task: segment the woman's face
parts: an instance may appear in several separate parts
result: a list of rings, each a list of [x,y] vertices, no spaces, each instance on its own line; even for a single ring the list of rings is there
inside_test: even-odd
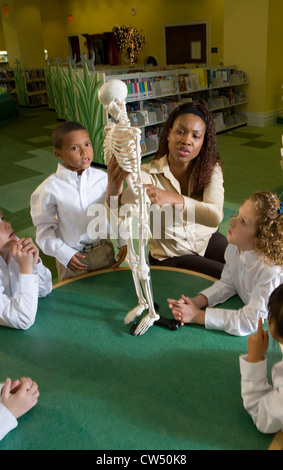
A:
[[[199,116],[192,114],[182,114],[175,119],[172,127],[169,132],[168,138],[168,147],[169,151],[168,156],[169,165],[179,165],[188,166],[191,161],[198,156],[203,144],[206,130],[206,126],[203,120]]]

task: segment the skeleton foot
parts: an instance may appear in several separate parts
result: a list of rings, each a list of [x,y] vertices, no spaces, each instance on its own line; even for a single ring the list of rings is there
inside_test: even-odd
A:
[[[136,317],[141,315],[141,313],[148,307],[140,304],[139,305],[135,307],[135,308],[130,311],[129,311],[124,320],[124,323],[127,324],[132,322]]]
[[[139,324],[138,324],[134,330],[132,330],[132,334],[137,335],[141,335],[145,333],[154,323],[156,321],[159,319],[159,315],[153,316],[149,313],[144,317],[143,317]]]

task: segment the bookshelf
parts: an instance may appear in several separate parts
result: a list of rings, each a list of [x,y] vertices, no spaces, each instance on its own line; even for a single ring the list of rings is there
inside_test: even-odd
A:
[[[15,80],[13,69],[4,68],[2,69],[1,67],[0,72],[0,87],[2,87],[6,89],[8,93],[12,95],[15,101],[17,101],[17,96]]]
[[[17,101],[19,106],[26,107],[35,107],[44,106],[48,105],[48,98],[46,86],[45,69],[43,68],[24,68],[17,62],[15,66],[9,73],[13,74],[13,78],[15,86],[15,92],[17,95]]]
[[[196,101],[202,99],[207,107],[211,111],[215,124],[217,133],[226,131],[247,124],[246,115],[241,111],[241,107],[248,102],[245,86],[249,83],[246,74],[238,70],[236,66],[214,68],[184,68],[165,70],[158,70],[123,73],[107,71],[98,73],[103,83],[115,78],[124,81],[128,87],[127,110],[131,125],[140,127],[142,131],[141,143],[142,157],[156,152],[162,126],[173,109],[181,103]],[[108,116],[105,114],[105,122],[108,122]]]
[[[45,69],[41,68],[36,69],[23,69],[24,78],[25,82],[27,99],[27,107],[35,107],[44,106],[48,105],[48,99],[47,94],[45,73]]]

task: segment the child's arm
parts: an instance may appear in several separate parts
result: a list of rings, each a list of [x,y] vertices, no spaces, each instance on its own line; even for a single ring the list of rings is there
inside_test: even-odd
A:
[[[43,297],[49,294],[52,290],[52,276],[50,271],[43,265],[41,260],[39,257],[39,251],[37,247],[31,238],[21,238],[16,242],[16,246],[21,246],[23,250],[21,250],[23,254],[32,255],[33,257],[33,273],[37,275],[38,281],[38,296]]]
[[[230,334],[238,336],[244,336],[253,333],[257,330],[259,316],[265,320],[267,316],[267,303],[270,295],[280,282],[280,277],[277,270],[272,268],[265,268],[259,277],[255,286],[250,294],[249,301],[241,308],[237,310],[218,308],[206,308],[205,326],[209,329],[213,329],[222,330]]]
[[[117,255],[117,261],[116,263],[112,265],[112,269],[118,268],[120,265],[125,259],[127,255],[127,245],[123,245],[125,246],[120,247],[119,251]]]
[[[52,194],[45,193],[40,185],[31,196],[31,215],[33,223],[37,229],[36,232],[36,241],[38,245],[45,254],[56,258],[59,262],[65,266],[67,266],[72,257],[78,252],[69,246],[63,239],[58,236],[59,230],[57,207],[56,201]]]
[[[31,327],[35,320],[38,302],[38,281],[37,277],[33,272],[33,256],[21,251],[21,245],[17,245],[16,243],[12,243],[10,247],[10,254],[13,261],[8,271],[1,272],[0,281],[0,325],[7,326],[12,328],[25,330]],[[12,294],[7,295],[7,281],[12,285]],[[15,262],[19,267],[19,272],[16,268]],[[8,279],[4,278],[8,276]]]
[[[30,379],[26,378],[21,379],[21,381],[11,382],[11,379],[8,378],[5,383],[0,389],[1,393],[0,414],[0,441],[9,432],[17,426],[17,419],[35,406],[38,400],[39,393],[37,384]]]
[[[267,361],[265,357],[268,347],[268,332],[263,330],[262,321],[260,318],[257,332],[253,335],[249,336],[247,343],[248,349],[248,355],[240,357],[241,385],[241,390],[244,407],[251,416],[259,431],[266,433],[273,433],[283,429],[283,395],[281,391],[283,384],[283,362],[276,365],[273,371],[273,387],[269,385],[267,378]]]

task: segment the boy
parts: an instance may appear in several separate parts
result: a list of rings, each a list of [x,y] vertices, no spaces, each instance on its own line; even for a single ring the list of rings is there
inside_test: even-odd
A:
[[[34,244],[31,238],[24,238],[18,239],[14,233],[10,223],[6,221],[0,210],[0,325],[25,330],[31,327],[34,323],[37,311],[38,297],[43,297],[50,293],[52,289],[52,277],[50,271],[44,266],[39,258],[39,250]]]
[[[113,245],[108,238],[108,229],[104,205],[108,179],[107,175],[104,171],[92,168],[93,150],[89,135],[85,128],[77,122],[63,122],[53,131],[52,138],[55,157],[60,160],[56,173],[48,177],[34,192],[31,197],[31,216],[34,224],[37,228],[36,240],[39,246],[45,254],[55,257],[59,280],[60,281],[76,276],[80,274],[111,266],[115,267],[120,265],[126,256],[126,246],[121,247],[118,254],[118,263],[115,259]],[[98,211],[100,215],[97,226],[94,227],[92,215],[96,214]]]

